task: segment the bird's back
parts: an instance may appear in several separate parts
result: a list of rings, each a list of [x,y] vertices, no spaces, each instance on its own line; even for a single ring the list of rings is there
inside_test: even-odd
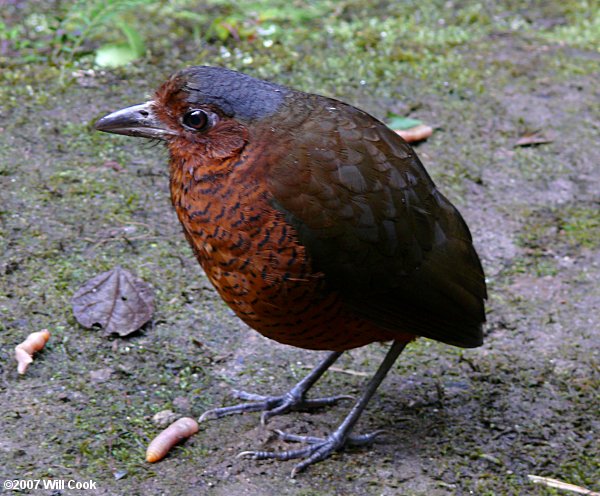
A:
[[[328,288],[340,294],[346,308],[384,329],[410,332],[460,346],[469,347],[481,345],[486,291],[483,271],[468,228],[458,210],[439,192],[411,147],[392,131],[371,116],[349,105],[324,97],[301,94],[299,106],[305,108],[309,97],[311,114],[293,133],[294,145],[270,170],[269,183],[278,209],[286,214],[286,219],[296,230],[311,259],[314,269],[324,273]],[[294,102],[291,98],[288,112],[294,115]]]

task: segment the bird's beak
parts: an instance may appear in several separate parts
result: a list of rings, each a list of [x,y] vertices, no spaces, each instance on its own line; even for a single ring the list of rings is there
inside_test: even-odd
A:
[[[171,135],[176,135],[177,133],[169,128],[157,118],[153,109],[154,103],[152,100],[145,103],[128,107],[117,111],[107,115],[98,120],[94,125],[95,129],[100,131],[131,136],[165,140]]]

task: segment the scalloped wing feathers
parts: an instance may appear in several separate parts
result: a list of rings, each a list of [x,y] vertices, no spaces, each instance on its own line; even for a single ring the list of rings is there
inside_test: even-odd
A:
[[[310,119],[304,119],[291,131],[289,151],[269,171],[269,186],[277,208],[284,212],[306,247],[315,269],[324,273],[329,286],[342,294],[346,304],[359,315],[367,317],[386,329],[410,332],[459,346],[472,347],[482,344],[482,326],[486,293],[483,271],[468,229],[459,212],[438,190],[410,146],[386,126],[364,112],[338,101],[315,95],[302,94],[301,105],[312,109]],[[294,101],[285,111],[294,113]]]

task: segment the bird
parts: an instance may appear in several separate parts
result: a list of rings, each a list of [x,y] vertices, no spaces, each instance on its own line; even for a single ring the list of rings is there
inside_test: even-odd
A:
[[[277,431],[283,441],[303,443],[300,448],[281,451],[245,451],[240,456],[256,459],[297,460],[291,476],[345,448],[372,443],[381,431],[354,435],[353,428],[370,400],[405,346],[421,336],[466,349],[482,346],[487,292],[483,269],[466,222],[449,200],[440,192],[411,146],[377,118],[340,100],[297,90],[226,68],[210,66],[192,66],[176,72],[160,86],[151,100],[110,113],[94,123],[98,131],[163,141],[168,150],[171,201],[194,254],[219,295],[240,319],[267,338],[296,347],[330,352],[303,380],[281,395],[262,395],[237,391],[241,404],[208,410],[199,419],[203,421],[237,413],[260,411],[263,425],[275,415],[333,405],[348,395],[310,398],[306,394],[343,352],[377,342],[392,342],[386,356],[341,424],[326,437],[304,436]]]

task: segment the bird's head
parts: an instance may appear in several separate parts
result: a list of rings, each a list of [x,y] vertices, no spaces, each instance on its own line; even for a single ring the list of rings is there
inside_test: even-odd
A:
[[[286,96],[291,90],[275,84],[256,79],[238,72],[218,67],[198,66],[185,69],[171,76],[158,90],[152,100],[116,111],[98,120],[94,125],[97,130],[111,133],[162,140],[166,141],[172,154],[201,154],[210,159],[225,159],[233,156],[241,150],[248,141],[250,129],[277,112]]]

